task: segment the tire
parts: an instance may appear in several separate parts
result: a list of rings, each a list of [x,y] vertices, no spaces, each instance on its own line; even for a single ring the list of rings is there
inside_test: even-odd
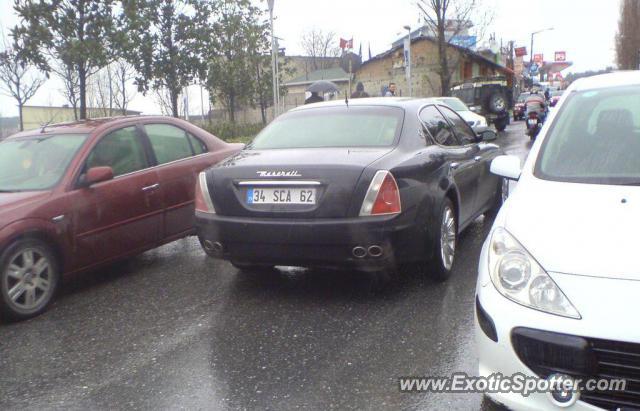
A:
[[[505,130],[508,123],[508,118],[506,119],[496,119],[494,122],[496,129],[499,132],[501,132]]]
[[[438,281],[445,281],[450,277],[455,260],[455,251],[458,237],[457,233],[458,225],[455,209],[452,202],[447,197],[441,207],[440,215],[437,226],[437,235],[434,246],[433,259],[431,263],[431,271],[434,278]],[[449,244],[450,254],[445,251]]]
[[[42,240],[28,239],[14,242],[3,252],[0,258],[0,312],[5,319],[12,321],[24,320],[38,315],[45,311],[55,296],[60,280],[60,264],[55,254],[49,246]]]
[[[507,100],[505,96],[502,92],[496,91],[489,96],[488,103],[488,107],[490,111],[496,114],[502,113],[508,109]]]
[[[493,202],[490,209],[485,213],[485,216],[492,217],[497,215],[501,207],[506,200],[509,194],[509,180],[505,178],[500,178],[499,180],[497,192],[496,197]]]

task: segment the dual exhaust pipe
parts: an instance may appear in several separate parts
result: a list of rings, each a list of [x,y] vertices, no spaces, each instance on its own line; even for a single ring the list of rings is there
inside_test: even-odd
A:
[[[383,255],[384,251],[382,247],[378,245],[372,245],[367,248],[360,246],[355,246],[352,250],[352,255],[356,258],[361,259],[366,257],[377,258],[381,257]]]
[[[203,247],[207,253],[208,254],[214,257],[218,257],[219,258],[223,256],[224,252],[224,246],[219,242],[213,242],[209,240],[204,240],[203,243]]]
[[[384,253],[383,247],[377,245],[372,245],[367,248],[363,246],[355,246],[352,250],[352,255],[356,258],[361,259],[366,257],[377,258],[381,257]],[[224,253],[224,246],[219,242],[213,242],[209,240],[203,240],[203,247],[208,254],[215,257],[222,257]]]

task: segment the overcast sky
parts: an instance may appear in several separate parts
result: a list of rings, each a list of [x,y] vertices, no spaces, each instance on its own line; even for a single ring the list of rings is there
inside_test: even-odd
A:
[[[498,42],[514,40],[517,46],[525,46],[529,49],[531,32],[551,27],[555,30],[535,35],[534,53],[543,52],[546,60],[553,59],[554,51],[567,51],[567,59],[575,64],[563,73],[602,69],[615,63],[614,42],[619,11],[619,0],[482,0],[484,7],[493,10],[493,19],[488,32],[495,33]],[[356,51],[362,42],[363,56],[367,56],[369,44],[373,55],[386,51],[392,42],[402,34],[404,25],[418,26],[419,15],[415,0],[275,0],[275,30],[278,37],[282,38],[281,47],[286,47],[287,54],[302,54],[300,39],[302,33],[312,27],[335,32],[338,37],[353,38]],[[28,104],[41,105],[60,105],[64,103],[59,91],[61,87],[57,80],[49,80]],[[18,22],[12,8],[13,0],[0,0],[0,23],[5,31]],[[158,108],[153,98],[137,95],[129,109],[142,111],[147,114],[158,113]],[[9,116],[18,114],[14,100],[0,96],[0,116]],[[190,90],[190,110],[194,115],[200,112],[199,94],[198,90]],[[266,0],[261,2],[266,9]]]

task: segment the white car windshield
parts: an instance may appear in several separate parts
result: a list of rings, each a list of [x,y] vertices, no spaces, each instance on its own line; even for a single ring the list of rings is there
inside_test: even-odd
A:
[[[463,111],[470,111],[466,105],[459,100],[455,98],[448,98],[446,99],[442,99],[441,101],[453,109],[453,110],[458,112]]]
[[[61,178],[76,152],[88,136],[84,134],[66,134],[64,135],[42,135],[6,140],[0,143],[0,191],[4,192],[44,190],[53,187]]]
[[[553,125],[542,147],[537,161],[535,173],[540,178],[560,181],[601,184],[640,184],[640,85],[571,93]]]

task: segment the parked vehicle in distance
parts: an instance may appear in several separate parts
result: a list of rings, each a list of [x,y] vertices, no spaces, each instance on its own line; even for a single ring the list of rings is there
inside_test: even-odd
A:
[[[459,99],[455,97],[442,97],[437,99],[437,100],[453,109],[455,111],[471,126],[474,131],[478,134],[487,129],[487,123],[486,119],[482,116],[473,112]]]
[[[527,92],[522,92],[518,97],[513,109],[513,115],[514,121],[522,120],[525,118],[526,110],[525,102],[526,98],[531,94]]]
[[[451,96],[459,98],[474,112],[485,117],[489,124],[494,124],[497,131],[504,131],[511,120],[509,112],[513,105],[513,95],[512,91],[504,77],[490,77],[486,78],[475,78],[468,82],[451,87]]]
[[[539,136],[522,168],[518,157],[502,156],[493,160],[490,170],[500,176],[518,180],[518,185],[497,216],[481,253],[476,291],[476,336],[480,376],[521,374],[541,379],[562,378],[570,383],[578,378],[583,382],[594,379],[625,380],[626,386],[610,390],[582,385],[579,390],[559,390],[555,393],[533,392],[527,396],[512,392],[488,392],[489,397],[513,410],[550,409],[592,410],[597,409],[640,409],[640,328],[635,326],[640,308],[640,265],[638,261],[637,238],[640,227],[640,71],[615,73],[580,79],[573,83]]]
[[[502,179],[489,173],[489,162],[502,152],[492,141],[497,135],[489,129],[480,138],[455,111],[433,99],[371,98],[357,100],[328,102],[299,107],[280,116],[259,134],[243,151],[200,174],[196,200],[196,216],[199,238],[208,255],[229,260],[240,269],[253,270],[281,265],[290,266],[351,268],[375,273],[385,280],[401,265],[412,264],[444,281],[451,273],[459,233],[480,214],[496,210],[502,201]]]
[[[13,135],[0,143],[0,312],[9,319],[24,319],[38,314],[45,310],[59,286],[62,275],[86,270],[119,258],[136,254],[194,233],[194,187],[197,174],[207,167],[242,149],[243,144],[228,144],[190,123],[173,118],[138,116],[91,120],[50,126]]]
[[[550,96],[549,105],[551,107],[555,107],[559,101],[562,96],[564,92],[563,90],[555,90],[550,92],[551,98]]]

